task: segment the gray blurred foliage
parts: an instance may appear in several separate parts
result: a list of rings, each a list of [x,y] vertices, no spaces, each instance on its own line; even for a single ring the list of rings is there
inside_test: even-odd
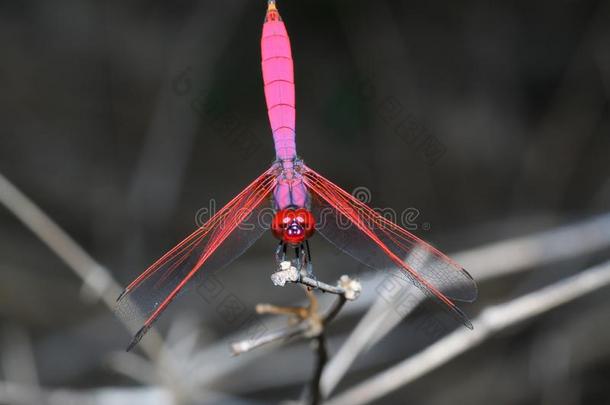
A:
[[[374,206],[418,210],[419,235],[451,253],[591,218],[610,209],[610,5],[609,1],[462,2],[440,1],[278,1],[291,36],[296,69],[298,149],[306,163],[348,190],[361,186],[369,188]],[[33,0],[0,2],[0,123],[0,172],[28,196],[123,285],[195,227],[195,214],[211,200],[225,203],[271,163],[274,155],[262,88],[259,42],[265,1]],[[159,378],[141,355],[120,355],[130,336],[101,301],[83,300],[82,281],[9,211],[0,208],[0,403],[169,403],[182,381],[159,384]],[[608,348],[610,302],[606,288],[500,334],[443,367],[380,399],[378,403],[496,403],[568,405],[609,402],[610,355]],[[231,356],[222,338],[242,331],[243,325],[222,314],[225,296],[236,297],[245,320],[258,302],[295,303],[304,297],[296,288],[276,288],[270,282],[275,241],[269,234],[232,266],[216,274],[223,296],[202,298],[201,288],[181,296],[158,324],[172,350],[161,357],[166,365],[193,352],[201,354],[197,403],[275,403],[299,396],[313,365],[311,350],[302,342],[287,345],[244,365]],[[425,306],[400,323],[358,359],[338,387],[339,392],[417,352],[456,326],[450,323],[426,333],[426,317],[438,316],[434,306]],[[464,308],[473,316],[486,306],[520,296],[607,259],[610,249],[607,245],[563,260],[533,266],[517,273],[483,278],[479,302]],[[317,275],[328,282],[347,272],[354,277],[365,270],[317,237],[312,242]],[[336,352],[368,308],[354,305],[329,330],[329,352]],[[554,251],[575,240],[557,240]],[[510,265],[517,255],[498,258]]]

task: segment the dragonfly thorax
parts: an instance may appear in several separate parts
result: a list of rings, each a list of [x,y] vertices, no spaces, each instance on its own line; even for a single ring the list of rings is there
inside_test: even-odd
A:
[[[304,208],[308,206],[309,200],[309,194],[301,173],[303,169],[301,160],[296,159],[278,160],[274,166],[276,171],[277,180],[273,191],[274,207],[277,211],[291,208]]]

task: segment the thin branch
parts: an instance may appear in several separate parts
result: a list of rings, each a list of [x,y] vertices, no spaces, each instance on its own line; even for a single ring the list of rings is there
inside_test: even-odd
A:
[[[307,277],[301,277],[300,280],[294,282],[299,283],[312,288],[321,290],[321,291],[329,293],[343,296],[346,294],[346,290],[340,286],[334,286],[317,280],[313,278]]]
[[[308,315],[309,309],[304,307],[277,306],[270,304],[258,304],[256,307],[257,314],[262,314],[285,315],[291,315],[300,319],[305,319]]]
[[[324,332],[325,326],[335,318],[341,310],[347,301],[345,294],[337,296],[337,297],[332,306],[325,316],[322,318],[323,331],[315,337],[313,341],[316,357],[316,361],[313,375],[309,387],[308,395],[309,397],[309,403],[312,405],[318,405],[324,399],[321,387],[321,379],[328,360],[328,351],[326,341],[326,336]]]
[[[323,319],[323,324],[325,325],[331,322],[338,314],[344,306],[347,301],[347,299],[345,295],[342,295],[338,296],[333,305]]]
[[[585,295],[610,285],[610,260],[576,275],[555,283],[536,291],[502,304],[488,307],[474,321],[475,330],[458,329],[415,355],[340,394],[325,404],[331,405],[356,405],[367,404],[396,390],[448,362],[468,350],[477,346],[499,332],[519,323],[537,316]]]
[[[295,327],[271,332],[262,336],[262,337],[255,339],[248,339],[231,344],[231,350],[233,355],[239,355],[261,347],[270,343],[278,341],[284,341],[299,336],[303,336],[310,327],[307,323],[303,322]]]
[[[455,260],[463,265],[479,282],[536,267],[576,257],[606,248],[610,245],[610,214],[605,214],[577,223],[563,226],[529,235],[492,243],[452,255]],[[395,296],[388,300],[383,297],[366,295],[356,306],[366,304],[369,309],[325,369],[322,381],[322,389],[325,396],[329,395],[336,387],[358,356],[393,330],[396,325],[416,307],[416,301],[408,311],[403,304],[394,301]],[[399,312],[390,309],[399,306],[403,309]],[[565,240],[571,240],[566,245]],[[350,310],[356,309],[351,305]]]
[[[181,403],[181,398],[165,387],[154,385],[146,387],[123,387],[117,386],[78,390],[70,388],[45,388],[38,393],[33,386],[4,381],[0,381],[0,403],[5,404],[25,405],[36,404],[56,405],[75,404],[118,405],[144,404],[149,405],[161,405]],[[257,405],[263,402],[247,400],[208,390],[198,390],[194,393],[199,399],[204,398],[212,403],[228,403],[238,405]]]
[[[507,275],[550,264],[583,256],[608,248],[610,244],[610,212],[577,222],[526,235],[492,243],[453,254],[452,258],[466,268],[477,281],[486,280]]]
[[[325,325],[334,319],[347,301],[357,298],[361,289],[360,283],[344,275],[335,286],[306,277],[287,275],[288,270],[274,273],[272,279],[276,285],[283,285],[287,282],[303,285],[310,300],[309,308],[301,307],[280,307],[268,304],[258,304],[256,308],[258,314],[272,313],[271,314],[294,316],[299,319],[299,323],[296,327],[282,329],[266,334],[259,338],[240,341],[231,343],[230,348],[234,355],[242,354],[276,341],[284,341],[299,336],[306,337],[319,336]],[[339,297],[325,316],[320,319],[318,315],[317,301],[310,288],[318,286],[324,292],[335,294]],[[279,283],[280,278],[283,282]]]
[[[378,299],[364,315],[343,343],[338,351],[325,369],[322,378],[321,387],[324,398],[329,395],[348,371],[360,353],[364,351],[376,341],[376,337],[380,338],[391,329],[389,322],[395,325],[412,311],[419,302],[410,302],[411,308],[399,312],[392,309],[393,305],[404,307],[404,303],[400,304],[396,301],[403,295],[394,295],[390,300]],[[417,288],[412,286],[407,286],[411,288]]]
[[[0,173],[0,202],[11,212],[61,259],[65,262],[68,267],[83,281],[83,291],[82,298],[90,300],[94,298],[101,298],[108,308],[113,312],[116,300],[122,289],[112,276],[110,272],[90,255],[71,237],[40,208],[5,177]],[[162,341],[160,336],[152,330],[151,337],[142,348],[150,358],[155,358]],[[131,330],[128,324],[124,324],[127,330]]]
[[[284,341],[297,337],[312,338],[316,359],[313,375],[304,396],[311,405],[318,405],[322,399],[322,393],[320,387],[320,383],[324,368],[328,360],[328,354],[326,345],[325,328],[338,314],[348,300],[356,299],[360,295],[361,287],[359,282],[352,279],[345,275],[341,277],[335,286],[319,281],[311,277],[302,274],[288,262],[281,262],[279,271],[275,272],[271,277],[273,284],[283,286],[287,283],[294,283],[301,284],[309,299],[309,307],[280,307],[268,304],[258,304],[256,308],[258,314],[265,314],[287,315],[297,319],[299,323],[294,327],[275,331],[255,339],[248,339],[231,344],[231,350],[234,355],[245,353],[273,342]],[[318,301],[312,290],[314,288],[337,295],[336,300],[324,316],[320,315],[318,309]]]
[[[32,201],[12,184],[7,178],[0,174],[0,202],[11,212],[43,242],[81,278],[84,282],[86,298],[101,297],[105,302],[113,304],[121,289],[118,284],[112,278],[109,271],[96,261],[75,241]]]
[[[331,285],[316,279],[307,275],[301,274],[295,267],[290,265],[290,261],[280,262],[280,269],[272,274],[271,278],[273,283],[277,286],[284,286],[288,283],[292,283],[301,284],[307,287],[320,290],[329,293],[343,296],[349,300],[355,300],[360,295],[361,289],[361,285],[358,281],[351,279],[348,275],[343,275],[335,285]]]
[[[316,356],[316,362],[312,379],[309,387],[310,405],[318,405],[322,400],[322,394],[320,388],[320,382],[322,374],[328,360],[328,354],[325,334],[321,332],[314,340]]]

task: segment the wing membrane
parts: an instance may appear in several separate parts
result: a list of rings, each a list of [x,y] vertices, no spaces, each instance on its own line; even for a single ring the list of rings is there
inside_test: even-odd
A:
[[[241,255],[262,235],[268,227],[260,221],[260,213],[265,207],[266,200],[275,184],[275,177],[269,169],[261,175],[213,216],[203,225],[155,262],[130,284],[118,299],[116,314],[134,326],[134,331],[139,328],[128,350],[136,344],[176,296],[194,279],[224,267]]]
[[[469,321],[452,300],[472,302],[477,297],[477,287],[471,276],[460,266],[441,252],[381,215],[310,168],[305,167],[303,174],[304,181],[312,192],[312,210],[320,224],[316,230],[342,250],[366,265],[375,269],[396,270],[395,274],[401,274],[428,296],[443,304],[449,309],[467,326],[471,326]]]

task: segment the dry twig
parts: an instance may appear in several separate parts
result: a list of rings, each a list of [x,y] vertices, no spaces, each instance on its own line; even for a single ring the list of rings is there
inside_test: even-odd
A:
[[[548,230],[492,243],[457,253],[452,257],[467,269],[479,283],[487,280],[570,259],[602,250],[610,245],[610,214],[606,213],[577,223],[566,225]],[[348,371],[357,357],[389,333],[410,311],[403,311],[399,314],[391,308],[400,304],[377,296],[367,295],[355,305],[350,307],[351,312],[357,307],[366,305],[369,309],[325,369],[322,379],[322,389],[325,396],[330,394]],[[568,244],[563,242],[567,240],[572,241]]]
[[[335,286],[315,280],[311,277],[301,275],[296,269],[283,261],[279,271],[272,275],[272,281],[277,285],[284,286],[287,282],[301,284],[309,300],[309,305],[305,307],[281,307],[269,304],[258,304],[256,308],[258,314],[286,315],[297,325],[284,329],[275,331],[254,339],[248,339],[231,344],[231,350],[234,355],[242,354],[273,342],[284,341],[297,337],[312,339],[312,343],[316,356],[316,361],[312,378],[305,395],[310,404],[319,404],[322,398],[320,387],[320,382],[323,371],[328,359],[328,354],[326,345],[325,328],[338,314],[348,300],[354,300],[359,296],[361,289],[361,284],[345,275],[341,277]],[[336,300],[324,316],[320,314],[318,301],[313,291],[314,288],[337,295]]]
[[[100,298],[110,310],[114,310],[116,298],[120,294],[121,288],[111,275],[110,271],[100,264],[89,254],[39,207],[0,173],[0,202],[10,211],[61,259],[65,262],[70,269],[83,281],[83,298],[90,300]],[[162,343],[161,337],[153,330],[150,339],[141,347],[150,358],[155,358]],[[129,325],[125,324],[126,328],[130,330]]]
[[[421,352],[353,387],[327,402],[330,405],[341,405],[345,404],[356,405],[369,403],[411,382],[446,363],[460,354],[480,344],[498,332],[539,315],[592,292],[610,285],[610,261],[584,271],[574,276],[567,278],[528,294],[505,303],[489,307],[482,312],[473,322],[474,330],[458,329],[425,349]]]

